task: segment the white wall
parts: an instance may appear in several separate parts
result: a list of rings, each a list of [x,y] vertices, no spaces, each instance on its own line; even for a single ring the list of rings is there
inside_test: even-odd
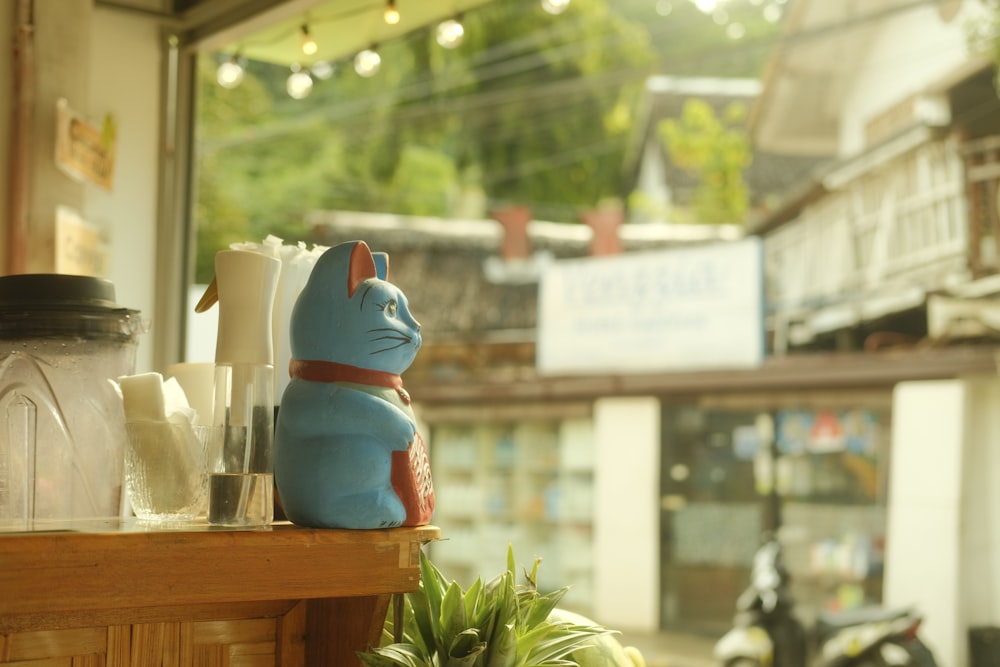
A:
[[[659,624],[659,562],[660,403],[654,397],[603,398],[596,401],[594,407],[594,425],[596,445],[594,495],[594,617],[599,623],[621,630],[648,632],[657,631]]]
[[[159,30],[154,22],[118,11],[97,8],[93,11],[90,62],[90,107],[79,110],[97,124],[110,112],[117,121],[117,149],[113,189],[109,192],[95,186],[87,186],[83,215],[108,233],[110,249],[109,277],[115,285],[118,303],[139,310],[147,320],[154,311],[154,285],[159,143],[161,54]],[[177,325],[169,322],[152,322],[152,329],[140,339],[136,367],[137,373],[152,370],[152,339],[158,328]]]
[[[896,386],[893,397],[893,423],[884,591],[884,602],[890,606],[915,606],[926,615],[922,633],[943,666],[964,667],[967,657],[960,588],[963,453],[966,447],[968,387],[962,380],[904,382]]]
[[[841,120],[840,155],[853,155],[864,147],[864,127],[872,118],[910,95],[922,92],[968,60],[966,22],[985,11],[985,3],[966,1],[958,16],[946,24],[940,19],[936,4],[930,4],[917,9],[901,12],[884,23],[852,88],[844,97],[839,112]]]

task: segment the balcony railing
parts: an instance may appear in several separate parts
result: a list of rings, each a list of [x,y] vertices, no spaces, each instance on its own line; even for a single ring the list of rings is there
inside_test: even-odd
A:
[[[803,325],[800,335],[809,336],[916,304],[929,292],[949,289],[997,272],[1000,241],[1000,135],[962,143],[953,136],[937,138],[925,133],[889,154],[859,161],[826,178],[827,195],[806,207],[798,218],[766,235],[765,248],[769,306],[777,327]]]

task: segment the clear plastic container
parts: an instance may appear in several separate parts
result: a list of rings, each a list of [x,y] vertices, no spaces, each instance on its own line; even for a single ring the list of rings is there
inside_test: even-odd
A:
[[[26,274],[0,277],[0,530],[36,528],[39,521],[116,517],[122,512],[123,459],[126,438],[122,399],[115,378],[133,373],[139,334],[145,329],[136,311],[116,305],[114,287],[109,281],[91,277],[49,274]]]
[[[271,523],[274,515],[273,436],[274,429],[273,368],[268,364],[235,364],[217,363],[215,379],[216,398],[213,410],[215,422],[209,432],[209,485],[208,522],[213,525],[232,526],[265,526]]]

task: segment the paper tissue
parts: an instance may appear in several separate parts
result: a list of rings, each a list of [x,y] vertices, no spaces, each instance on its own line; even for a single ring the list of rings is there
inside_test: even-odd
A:
[[[153,372],[119,377],[125,412],[127,439],[125,451],[125,483],[133,511],[140,520],[155,522],[185,521],[195,519],[204,510],[207,490],[206,461],[204,442],[205,428],[196,426],[197,414],[189,406],[183,390],[174,377],[164,381],[161,374]]]

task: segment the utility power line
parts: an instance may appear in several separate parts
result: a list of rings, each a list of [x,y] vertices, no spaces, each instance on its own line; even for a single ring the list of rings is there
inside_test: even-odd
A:
[[[613,33],[598,41],[576,40],[546,51],[545,56],[526,49],[555,35],[572,34],[575,24],[566,24],[560,29],[548,28],[516,42],[508,48],[496,48],[478,58],[481,68],[472,70],[451,85],[439,86],[440,81],[431,74],[396,89],[384,90],[367,97],[357,98],[343,104],[275,122],[267,126],[247,129],[223,138],[204,142],[202,149],[208,151],[223,149],[230,146],[278,139],[308,124],[318,122],[337,124],[359,119],[369,121],[371,109],[402,102],[412,104],[468,84],[469,77],[481,83],[542,68],[547,65],[573,59],[593,48],[606,49],[620,44],[628,37]],[[780,51],[811,40],[826,38],[834,34],[924,6],[938,3],[943,0],[913,0],[908,2],[875,11],[844,21],[785,36],[775,40],[759,40],[744,42],[726,49],[709,49],[692,53],[674,63],[681,66],[695,62],[742,56],[764,49],[775,47]],[[515,88],[485,91],[449,98],[448,105],[466,104],[471,108],[498,105],[509,99],[521,101],[516,93],[542,94],[536,85],[526,85]],[[569,81],[582,90],[590,85],[593,77],[580,76],[544,84],[546,88],[562,84],[564,92]],[[666,27],[651,31],[652,38],[665,37],[674,32],[682,33],[684,29],[666,20]],[[619,81],[623,83],[637,80],[650,73],[648,69],[636,68]],[[425,111],[429,113],[437,111],[436,102],[432,101]],[[502,59],[512,53],[522,53],[516,58]],[[482,103],[475,101],[481,95]]]

